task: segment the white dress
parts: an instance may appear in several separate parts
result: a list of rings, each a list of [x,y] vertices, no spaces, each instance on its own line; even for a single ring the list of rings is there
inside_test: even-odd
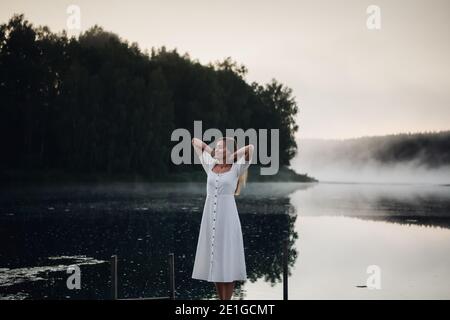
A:
[[[222,173],[216,173],[212,171],[215,164],[214,158],[205,150],[200,158],[203,167],[207,174],[207,193],[200,228],[192,276],[195,279],[205,280],[211,282],[230,282],[238,280],[245,281],[247,277],[242,232],[240,221],[235,201],[234,194],[239,176],[247,170],[252,160],[246,161],[244,156],[234,163],[229,171]]]

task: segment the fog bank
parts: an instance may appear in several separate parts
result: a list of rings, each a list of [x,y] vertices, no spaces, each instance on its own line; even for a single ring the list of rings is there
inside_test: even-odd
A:
[[[408,160],[383,162],[376,158],[374,154],[380,150],[373,150],[373,146],[366,148],[363,143],[368,142],[362,139],[359,145],[353,139],[352,144],[356,146],[353,148],[348,148],[348,140],[301,139],[297,141],[299,150],[295,158],[291,161],[291,165],[294,170],[299,173],[306,173],[322,182],[345,182],[368,183],[413,183],[450,184],[450,165],[446,164],[432,167],[427,164],[422,152]],[[346,147],[347,151],[343,152]]]

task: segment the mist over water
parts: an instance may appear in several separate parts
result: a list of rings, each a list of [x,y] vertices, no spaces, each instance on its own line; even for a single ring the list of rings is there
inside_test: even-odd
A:
[[[282,295],[282,249],[284,241],[288,240],[289,295],[291,299],[381,299],[448,298],[450,226],[450,169],[440,164],[449,162],[444,147],[434,148],[443,152],[423,152],[428,146],[423,142],[404,149],[385,145],[380,149],[383,138],[376,141],[354,139],[350,142],[330,141],[299,141],[299,154],[292,163],[293,169],[319,179],[320,183],[248,183],[236,200],[243,232],[248,280],[236,286],[235,299],[280,299]],[[168,282],[167,255],[173,252],[176,263],[176,298],[191,299],[217,299],[214,286],[191,278],[207,186],[203,183],[133,183],[21,185],[0,187],[0,299],[110,299],[110,256],[118,255],[119,298],[155,297],[166,295]],[[82,290],[72,291],[66,287],[67,267],[78,263],[83,275]],[[367,266],[375,265],[382,269],[382,290],[369,290],[366,285]],[[420,156],[408,161],[399,161],[397,150],[420,150]]]
[[[368,183],[401,183],[450,184],[450,166],[446,165],[434,167],[430,167],[424,159],[423,154],[407,161],[383,163],[375,159],[368,146],[365,150],[364,145],[359,145],[357,149],[353,152],[341,152],[344,146],[343,142],[333,140],[311,139],[301,139],[297,142],[299,147],[299,151],[295,158],[291,161],[292,168],[299,173],[306,173],[322,182],[345,182]]]
[[[289,289],[291,299],[330,298],[448,298],[450,221],[450,195],[448,186],[415,184],[411,185],[315,183],[249,183],[236,200],[243,232],[248,280],[237,285],[234,299],[282,299],[282,244],[285,239],[289,239]],[[168,284],[167,254],[175,254],[177,298],[194,299],[217,299],[214,286],[191,278],[206,190],[205,183],[117,183],[102,185],[74,185],[0,188],[0,299],[110,299],[110,257],[114,254],[119,257],[119,297],[126,298],[165,296]],[[366,284],[366,267],[374,263],[383,269],[383,291],[357,287]],[[66,287],[68,265],[79,264],[82,274],[82,289],[74,291]]]

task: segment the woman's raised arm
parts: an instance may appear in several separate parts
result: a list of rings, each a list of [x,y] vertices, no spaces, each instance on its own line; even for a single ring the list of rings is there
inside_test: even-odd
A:
[[[205,151],[211,154],[212,150],[212,148],[210,147],[205,143],[201,140],[197,138],[193,138],[192,140],[192,144],[196,153],[200,156],[201,156],[202,152]]]
[[[243,147],[238,150],[233,154],[233,158],[236,162],[238,160],[243,156],[245,156],[245,161],[249,161],[252,158],[254,150],[254,145],[250,144],[248,145]]]

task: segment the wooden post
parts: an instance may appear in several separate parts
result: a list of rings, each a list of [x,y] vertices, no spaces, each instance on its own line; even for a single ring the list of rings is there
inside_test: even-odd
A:
[[[118,292],[117,287],[118,287],[117,274],[117,255],[112,255],[114,256],[111,256],[111,295],[113,300],[117,300],[118,296]]]
[[[169,277],[169,299],[175,300],[175,276],[174,257],[174,253],[169,253]]]
[[[283,300],[288,300],[288,246],[289,242],[286,238],[283,242]]]

